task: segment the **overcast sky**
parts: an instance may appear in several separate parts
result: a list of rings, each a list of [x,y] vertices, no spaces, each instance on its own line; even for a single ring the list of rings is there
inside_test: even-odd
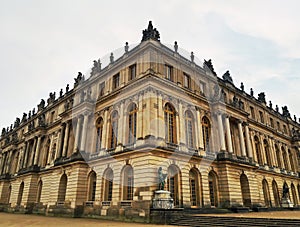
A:
[[[0,0],[0,98],[1,109],[0,116],[0,127],[6,127],[13,123],[16,117],[22,117],[22,113],[33,109],[40,102],[41,98],[47,100],[50,91],[57,93],[69,83],[73,88],[73,83],[78,71],[87,73],[92,66],[92,61],[102,57],[114,50],[124,46],[127,40],[130,44],[139,43],[142,37],[142,30],[146,28],[150,19],[161,34],[161,43],[173,44],[176,39],[180,47],[188,51],[193,51],[199,59],[212,59],[216,71],[220,77],[229,69],[237,88],[243,80],[247,93],[252,86],[256,97],[259,92],[265,91],[267,101],[272,100],[274,107],[277,103],[280,108],[284,105],[288,105],[291,114],[300,117],[299,91],[300,79],[300,4],[298,0],[280,1],[273,0],[265,1],[243,0],[209,1],[192,0],[186,1],[167,0],[161,1],[133,1],[59,0]]]

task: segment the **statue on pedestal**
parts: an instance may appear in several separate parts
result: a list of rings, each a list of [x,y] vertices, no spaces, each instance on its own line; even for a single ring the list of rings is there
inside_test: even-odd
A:
[[[167,176],[167,174],[163,174],[162,171],[162,167],[159,167],[158,172],[159,184],[158,189],[160,190],[164,190],[165,182],[165,180]]]

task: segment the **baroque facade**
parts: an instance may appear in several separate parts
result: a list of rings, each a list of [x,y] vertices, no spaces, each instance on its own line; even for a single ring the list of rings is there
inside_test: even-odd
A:
[[[150,22],[148,28],[143,31],[142,43],[130,50],[127,42],[122,56],[115,60],[112,52],[107,66],[102,69],[100,60],[95,61],[89,79],[79,72],[72,89],[67,86],[65,92],[61,90],[57,98],[55,93],[50,93],[47,103],[42,99],[36,110],[23,115],[22,119],[17,118],[13,126],[2,130],[0,142],[0,209],[13,212],[30,212],[47,214],[86,215],[101,215],[149,218],[151,211],[154,192],[158,187],[158,168],[162,166],[162,171],[167,174],[165,189],[171,192],[175,207],[184,208],[280,207],[285,184],[289,189],[288,195],[294,206],[298,206],[300,198],[299,164],[300,126],[295,117],[292,119],[287,107],[283,107],[281,114],[277,106],[274,110],[271,101],[268,105],[262,92],[255,99],[252,88],[249,94],[245,92],[242,83],[240,88],[235,86],[228,70],[220,79],[216,73],[210,60],[199,66],[192,52],[189,60],[181,55],[176,41],[173,50],[160,43],[160,35]]]

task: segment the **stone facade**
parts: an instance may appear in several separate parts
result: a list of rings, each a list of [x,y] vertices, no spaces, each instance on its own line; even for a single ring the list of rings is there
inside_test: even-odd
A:
[[[190,60],[180,55],[177,42],[172,50],[160,43],[158,32],[150,23],[148,29],[144,30],[142,42],[130,51],[126,42],[124,54],[116,60],[111,53],[109,65],[101,69],[100,60],[95,61],[90,78],[79,73],[72,89],[68,87],[57,96],[51,92],[46,103],[43,99],[36,110],[26,114],[9,128],[3,129],[0,141],[0,209],[9,211],[41,213],[49,215],[104,216],[149,219],[155,192],[158,188],[157,168],[162,167],[163,172],[168,174],[165,189],[171,192],[175,208],[194,207],[198,208],[265,207],[281,207],[282,190],[285,183],[289,189],[288,196],[295,206],[299,205],[300,193],[299,164],[300,126],[296,119],[292,119],[286,107],[281,114],[278,109],[266,104],[264,93],[260,93],[258,99],[244,91],[244,86],[236,88],[228,70],[220,79],[215,72],[210,60],[199,67],[196,63],[192,52]]]

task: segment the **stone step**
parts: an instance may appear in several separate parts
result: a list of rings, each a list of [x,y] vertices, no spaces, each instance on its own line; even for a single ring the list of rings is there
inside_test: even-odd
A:
[[[279,219],[257,218],[251,218],[229,217],[224,217],[204,216],[184,216],[173,221],[169,224],[173,225],[186,226],[228,226],[226,227],[235,226],[247,226],[245,227],[254,226],[271,226],[278,226],[282,227],[289,226],[300,226],[300,220],[283,219]]]

